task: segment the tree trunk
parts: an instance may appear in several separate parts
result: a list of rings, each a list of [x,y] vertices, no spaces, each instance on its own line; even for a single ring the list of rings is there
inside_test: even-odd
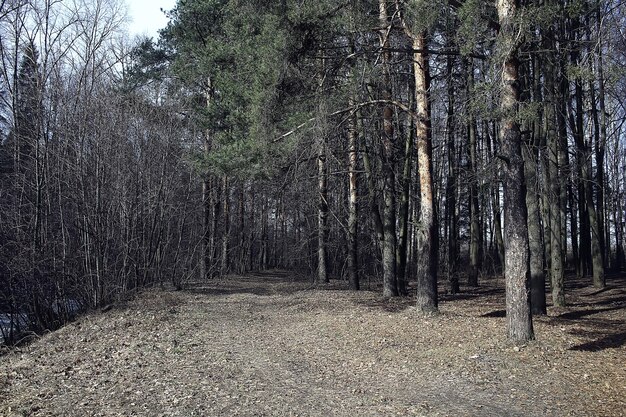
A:
[[[228,178],[224,175],[223,182],[223,200],[224,198],[223,206],[224,228],[222,239],[221,262],[221,270],[220,275],[223,276],[227,274],[229,269],[229,247],[230,231],[231,227],[230,222],[230,195]]]
[[[538,150],[535,144],[523,147],[523,153],[525,169],[525,175],[527,187],[526,192],[526,203],[528,211],[528,218],[527,222],[530,257],[530,271],[531,301],[532,313],[536,315],[541,315],[546,314],[545,289],[545,278],[543,266],[543,251],[541,233],[541,225],[538,189],[538,178],[537,174],[538,162]]]
[[[317,164],[318,166],[318,248],[317,252],[318,264],[317,283],[328,283],[329,279],[327,271],[327,255],[326,251],[327,247],[328,223],[328,196],[327,179],[326,156],[326,140],[322,131],[319,139]]]
[[[474,287],[478,286],[478,275],[481,264],[480,259],[480,242],[481,238],[480,221],[477,168],[478,164],[477,141],[477,130],[476,121],[470,113],[468,123],[469,160],[470,188],[469,194],[470,202],[469,206],[470,210],[470,234],[469,253],[470,267],[468,277],[468,285]],[[473,86],[474,74],[474,70],[472,62],[468,66],[468,94]]]
[[[579,229],[579,263],[580,276],[586,276],[590,275],[592,267],[591,262],[591,233],[589,219],[589,205],[587,199],[587,181],[589,180],[587,159],[588,155],[584,137],[584,124],[583,91],[581,82],[578,79],[575,83],[575,121],[573,128],[577,151],[576,156],[576,161],[578,172],[578,178],[577,182],[578,188],[578,205]]]
[[[491,207],[491,213],[493,220],[493,227],[489,249],[490,249],[490,255],[495,251],[497,262],[493,266],[494,272],[497,272],[497,268],[503,268],[504,262],[504,243],[503,239],[501,215],[502,216],[500,192],[502,178],[502,174],[498,172],[489,188]],[[486,128],[486,141],[489,155],[494,158],[498,156],[497,144],[499,141],[496,123],[494,123],[491,129]],[[491,134],[487,133],[491,130]]]
[[[555,108],[557,129],[557,138],[558,144],[553,145],[553,153],[556,158],[557,153],[554,147],[558,146],[558,184],[560,188],[559,206],[560,210],[560,244],[562,256],[562,272],[552,271],[554,274],[551,279],[552,291],[552,301],[555,306],[564,307],[566,303],[565,298],[565,271],[568,257],[567,242],[567,220],[569,211],[571,236],[572,258],[575,263],[578,255],[578,241],[577,222],[574,210],[571,176],[571,167],[569,158],[567,133],[567,97],[569,93],[568,83],[566,77],[567,62],[563,52],[559,51],[558,75],[555,96],[558,100],[554,103]]]
[[[598,7],[597,27],[598,25],[598,47],[596,68],[597,66],[598,97],[597,106],[594,106],[594,117],[597,118],[599,112],[599,127],[595,142],[596,170],[597,192],[597,206],[599,233],[602,237],[600,241],[602,251],[604,255],[604,264],[608,266],[610,258],[610,234],[606,226],[605,205],[605,150],[607,139],[607,123],[605,99],[604,78],[602,40],[600,34],[600,12]]]
[[[393,112],[391,105],[385,104],[383,108],[383,130],[381,134],[383,154],[383,171],[384,183],[383,192],[384,198],[383,221],[384,238],[383,242],[383,297],[398,296],[397,284],[396,245],[397,245],[396,224],[395,171]],[[382,72],[383,76],[382,85],[382,100],[391,100],[392,96],[391,87],[391,80],[389,66],[391,55],[388,49],[389,45],[390,23],[388,18],[385,0],[380,0],[379,6],[380,39],[382,63]]]
[[[457,267],[458,267],[458,242],[459,238],[456,193],[457,195],[455,136],[454,101],[454,84],[453,69],[454,61],[452,56],[447,56],[447,65],[448,87],[447,91],[448,105],[446,122],[447,138],[447,173],[445,207],[445,218],[447,230],[447,263],[448,281],[451,293],[456,294],[460,291]]]
[[[246,212],[245,207],[245,183],[243,180],[239,186],[238,195],[238,207],[237,211],[238,223],[237,244],[238,252],[238,261],[237,272],[242,275],[246,270],[246,253],[247,243],[245,217]]]
[[[410,196],[411,174],[411,167],[413,155],[413,135],[411,119],[407,117],[405,136],[405,147],[404,164],[402,178],[402,190],[401,201],[399,211],[399,235],[397,251],[397,271],[398,291],[400,295],[404,296],[408,294],[407,285],[408,278],[407,269],[408,246],[409,224],[409,208]]]
[[[208,277],[211,263],[211,252],[210,239],[211,233],[210,228],[211,224],[210,220],[211,216],[211,202],[210,204],[211,185],[210,174],[205,171],[202,183],[202,205],[203,209],[202,226],[203,230],[201,247],[200,278],[202,281]],[[205,104],[208,111],[211,107],[212,93],[212,79],[208,77],[205,92]],[[208,128],[203,139],[203,147],[204,157],[208,158],[211,148],[211,136]]]
[[[499,39],[505,53],[501,87],[500,109],[502,113],[501,126],[502,151],[505,161],[503,165],[505,208],[505,259],[504,270],[506,286],[506,303],[508,339],[516,343],[523,343],[534,338],[529,293],[529,248],[527,224],[527,211],[525,201],[525,184],[521,143],[521,135],[516,113],[519,105],[519,85],[517,49],[518,49],[516,36],[518,31],[515,21],[517,5],[515,0],[497,0],[496,4],[500,24]]]
[[[219,222],[219,218],[221,211],[221,185],[217,177],[211,177],[212,189],[210,193],[211,205],[211,223],[209,239],[210,264],[209,271],[209,276],[213,278],[220,273],[218,260],[219,250],[218,240]]]
[[[492,194],[492,208],[494,221],[495,247],[499,267],[504,268],[505,256],[505,246],[503,237],[501,213],[500,188],[499,182],[496,182],[491,192]]]
[[[382,245],[384,238],[384,232],[382,218],[377,200],[377,190],[372,171],[371,163],[369,157],[369,150],[367,145],[365,145],[365,149],[362,155],[364,170],[366,175],[366,179],[368,187],[368,198],[370,205],[370,209],[372,213],[373,228],[375,230],[378,243]]]
[[[561,176],[565,174],[559,170],[561,160],[560,155],[561,149],[558,128],[558,123],[555,116],[558,110],[556,88],[554,81],[553,70],[550,65],[546,65],[543,72],[545,85],[544,127],[548,149],[548,170],[549,184],[548,188],[549,194],[547,199],[549,207],[550,232],[549,236],[550,242],[550,274],[553,304],[555,306],[565,306],[564,291],[564,252],[561,244],[563,232],[561,198]]]
[[[530,255],[530,279],[531,305],[532,313],[536,315],[546,314],[546,308],[545,287],[546,283],[543,268],[543,243],[541,237],[541,220],[539,204],[539,179],[537,173],[539,165],[539,152],[537,144],[533,137],[533,142],[522,147],[522,152],[524,160],[524,173],[526,181],[526,204],[528,212],[527,226],[528,230],[528,240]]]
[[[426,312],[438,312],[437,285],[437,275],[438,235],[436,219],[432,170],[432,149],[430,109],[430,72],[428,55],[425,51],[427,47],[426,32],[420,32],[413,37],[413,47],[416,52],[413,56],[415,83],[415,96],[417,112],[416,131],[418,170],[420,189],[420,224],[417,233],[418,254],[417,261],[417,292],[416,299],[418,311]]]
[[[600,230],[597,212],[593,199],[593,187],[591,175],[591,148],[585,139],[584,130],[584,102],[582,81],[578,79],[575,82],[575,132],[574,136],[577,148],[577,161],[579,173],[579,198],[580,234],[581,238],[580,247],[581,271],[583,275],[593,274],[593,285],[602,289],[605,285],[604,267],[601,241],[604,237]],[[572,64],[580,64],[580,52],[577,48],[572,53]],[[575,27],[579,26],[577,21]]]
[[[592,82],[590,88],[593,106],[592,112],[594,120],[595,132],[594,138],[596,163],[596,173],[597,205],[593,207],[592,197],[592,184],[588,185],[589,189],[587,191],[592,208],[590,211],[590,220],[592,231],[593,285],[598,288],[604,288],[606,285],[605,274],[605,266],[608,262],[607,252],[610,253],[610,240],[605,240],[604,195],[604,163],[605,145],[607,137],[607,132],[605,106],[604,81],[602,55],[602,41],[600,36],[597,41],[599,42],[597,63],[598,91],[598,101],[596,102],[594,82]],[[600,29],[599,19],[601,18],[599,8],[598,9],[598,24],[598,32]]]
[[[545,281],[544,266],[544,246],[550,248],[549,242],[544,243],[542,235],[542,226],[540,192],[540,171],[539,149],[541,145],[542,126],[537,120],[531,123],[525,122],[525,131],[529,132],[529,141],[521,147],[524,161],[524,172],[526,183],[526,202],[528,215],[527,224],[529,241],[530,263],[531,311],[534,315],[546,315]],[[532,88],[534,96],[533,101],[538,103],[542,101],[540,89],[537,84],[538,74],[538,67],[534,58],[530,65],[522,67],[524,90],[528,91]],[[547,218],[543,223],[549,231],[549,222]],[[526,94],[523,101],[532,99]]]
[[[351,290],[359,290],[360,288],[357,257],[358,253],[358,215],[357,192],[357,141],[358,137],[357,126],[357,114],[355,113],[349,117],[348,136],[348,183],[349,187],[348,206],[348,243],[347,247],[348,255],[348,279]],[[354,106],[354,99],[350,99],[350,105]]]
[[[210,217],[211,219],[211,210],[210,197],[211,191],[209,174],[205,173],[202,182],[202,205],[203,209],[202,224],[202,228],[203,232],[202,237],[202,244],[200,270],[200,279],[203,280],[208,278],[211,262],[210,236],[211,232],[210,230],[211,224]],[[208,154],[210,147],[208,139],[205,139],[205,154]]]

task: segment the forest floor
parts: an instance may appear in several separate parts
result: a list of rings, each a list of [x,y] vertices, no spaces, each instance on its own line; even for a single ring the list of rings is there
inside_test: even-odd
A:
[[[0,357],[0,416],[441,416],[624,416],[626,412],[626,277],[609,277],[607,289],[595,290],[574,279],[568,286],[568,309],[549,308],[548,316],[535,319],[536,340],[519,348],[506,343],[502,279],[485,280],[478,289],[464,288],[462,295],[441,295],[440,314],[426,317],[413,309],[411,299],[383,299],[377,291],[348,292],[341,281],[322,289],[312,289],[308,281],[296,279],[286,272],[277,271],[192,285],[184,291],[146,290],[133,300],[105,312],[92,313],[29,344]]]

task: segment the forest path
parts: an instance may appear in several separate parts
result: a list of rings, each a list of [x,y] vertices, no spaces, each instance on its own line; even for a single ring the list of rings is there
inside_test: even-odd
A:
[[[0,358],[0,415],[129,416],[394,416],[622,416],[626,391],[625,349],[622,342],[596,350],[572,349],[584,345],[590,336],[569,331],[582,329],[580,321],[567,323],[560,312],[537,322],[539,341],[517,350],[504,342],[504,321],[497,313],[502,304],[498,282],[441,304],[441,315],[425,317],[412,310],[409,299],[384,300],[375,292],[354,293],[338,289],[340,284],[320,290],[311,289],[309,283],[292,279],[288,273],[279,272],[212,281],[177,292],[155,290],[144,292],[134,301],[105,313],[88,315],[19,351]],[[590,315],[617,332],[624,314],[622,285],[602,293],[605,307]]]

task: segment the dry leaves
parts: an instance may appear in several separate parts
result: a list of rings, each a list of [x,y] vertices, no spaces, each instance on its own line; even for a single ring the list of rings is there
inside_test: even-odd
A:
[[[314,416],[378,416],[382,415],[419,416],[624,416],[626,392],[625,307],[625,279],[611,281],[609,290],[598,293],[584,287],[570,291],[572,307],[536,320],[537,341],[521,347],[508,346],[504,337],[503,299],[500,281],[494,280],[456,297],[444,295],[439,316],[421,316],[411,308],[411,299],[383,300],[377,292],[353,293],[343,290],[343,282],[321,289],[311,289],[308,282],[294,280],[287,273],[277,272],[211,282],[180,292],[149,290],[125,306],[87,316],[19,350],[0,358],[0,416],[67,416]]]

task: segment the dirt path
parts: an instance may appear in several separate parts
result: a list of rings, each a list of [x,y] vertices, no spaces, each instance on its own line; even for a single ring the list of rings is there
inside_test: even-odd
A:
[[[626,350],[624,346],[625,294],[622,283],[594,296],[595,304],[584,304],[592,292],[584,288],[575,289],[574,307],[566,311],[554,311],[536,323],[539,341],[517,350],[504,343],[501,292],[497,282],[441,304],[442,315],[423,318],[410,308],[410,300],[382,300],[376,292],[353,293],[335,289],[311,290],[306,282],[292,282],[285,272],[219,281],[180,292],[148,291],[129,304],[105,313],[89,315],[17,352],[0,357],[0,415],[127,416],[393,416],[621,416],[626,408]]]

